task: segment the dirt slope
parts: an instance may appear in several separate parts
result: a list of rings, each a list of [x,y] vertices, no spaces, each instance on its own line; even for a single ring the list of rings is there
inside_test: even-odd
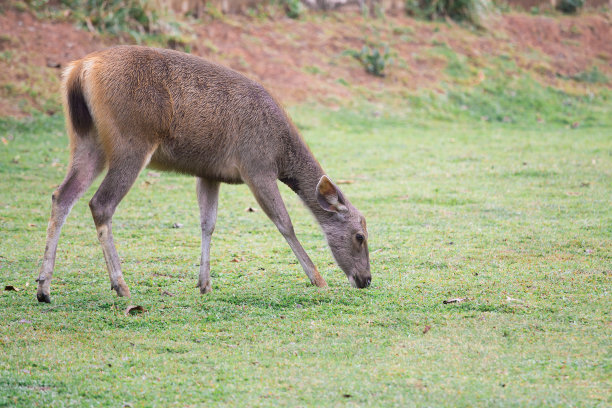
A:
[[[469,75],[459,82],[470,85],[482,79],[481,68],[491,66],[496,57],[503,56],[512,59],[520,70],[529,72],[539,80],[557,87],[569,87],[575,90],[584,90],[587,85],[563,79],[590,70],[593,66],[612,79],[612,32],[609,16],[597,14],[557,18],[519,14],[507,14],[489,18],[487,31],[477,32],[449,23],[428,23],[401,16],[366,20],[357,14],[337,13],[329,15],[312,15],[299,21],[286,18],[270,19],[256,19],[243,16],[231,16],[221,20],[209,18],[202,23],[192,25],[194,36],[191,45],[192,52],[227,65],[260,81],[286,104],[314,100],[329,104],[337,104],[359,95],[372,99],[382,95],[401,96],[408,92],[423,88],[440,89],[442,79],[452,83],[456,78],[449,77],[445,69],[449,63],[448,48],[468,67]],[[117,39],[102,37],[77,28],[70,22],[41,21],[30,14],[9,9],[0,14],[0,115],[23,116],[35,110],[53,113],[59,109],[58,99],[59,75],[66,63],[90,52],[119,43]],[[383,78],[368,75],[357,60],[342,53],[348,49],[360,50],[365,41],[389,44],[394,60]]]

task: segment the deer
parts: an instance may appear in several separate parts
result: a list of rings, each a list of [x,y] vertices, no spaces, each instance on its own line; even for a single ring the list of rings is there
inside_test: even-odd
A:
[[[320,225],[333,256],[353,287],[366,289],[371,282],[366,220],[326,174],[284,109],[261,84],[234,70],[202,58],[178,51],[137,46],[117,46],[90,54],[69,64],[62,74],[61,91],[69,143],[70,159],[65,179],[52,194],[51,213],[47,229],[46,245],[38,279],[37,300],[50,304],[50,287],[61,228],[73,206],[105,169],[106,173],[89,205],[113,289],[119,297],[130,297],[130,291],[124,279],[112,232],[112,218],[118,205],[145,167],[194,176],[201,223],[201,254],[197,286],[202,294],[211,293],[210,260],[211,239],[216,223],[220,183],[246,184],[262,210],[275,225],[288,244],[313,286],[326,287],[326,282],[298,240],[280,193],[277,179],[296,193]]]

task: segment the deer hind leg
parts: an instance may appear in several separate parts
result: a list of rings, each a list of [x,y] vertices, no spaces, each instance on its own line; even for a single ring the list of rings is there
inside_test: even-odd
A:
[[[313,285],[324,288],[327,284],[309,257],[296,237],[292,223],[281,196],[276,181],[276,177],[248,179],[246,182],[253,193],[256,199],[266,214],[276,226],[291,248],[303,269]]]
[[[74,148],[69,169],[65,179],[52,195],[52,206],[50,219],[48,225],[45,251],[38,279],[37,299],[41,302],[50,303],[50,285],[56,257],[56,251],[62,226],[73,206],[104,168],[105,160],[103,152],[97,144],[93,135],[76,136],[76,144]]]
[[[124,280],[121,270],[120,261],[114,243],[111,226],[112,218],[117,206],[130,189],[142,169],[148,162],[154,149],[148,148],[137,150],[132,148],[129,152],[124,152],[111,158],[109,162],[109,169],[99,188],[89,203],[96,228],[98,238],[101,244],[111,283],[111,290],[115,290],[119,296],[130,297],[130,292]]]
[[[199,277],[197,286],[202,294],[211,292],[210,267],[210,247],[212,235],[215,227],[217,215],[218,197],[220,183],[200,178],[197,178],[197,194],[200,213],[202,236],[201,258],[200,265]]]

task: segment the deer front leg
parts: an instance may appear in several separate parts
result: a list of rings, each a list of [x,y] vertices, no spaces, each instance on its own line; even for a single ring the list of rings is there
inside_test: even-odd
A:
[[[197,178],[197,183],[196,188],[200,213],[201,229],[202,233],[201,254],[199,277],[197,286],[202,294],[211,292],[210,267],[210,252],[211,238],[216,224],[218,201],[218,196],[220,184],[221,183],[200,178]]]
[[[267,215],[272,221],[286,240],[312,284],[321,287],[326,287],[327,284],[305,251],[296,237],[292,223],[281,196],[274,176],[270,178],[261,178],[249,180],[247,182],[257,201]]]

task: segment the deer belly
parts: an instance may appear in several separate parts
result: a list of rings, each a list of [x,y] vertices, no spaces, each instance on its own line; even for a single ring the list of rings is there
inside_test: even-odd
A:
[[[234,184],[238,184],[243,183],[237,163],[229,152],[221,151],[212,147],[209,149],[202,149],[201,146],[192,146],[182,143],[162,143],[157,149],[152,156],[149,165],[152,168],[165,171],[173,171],[187,174],[211,180]]]

